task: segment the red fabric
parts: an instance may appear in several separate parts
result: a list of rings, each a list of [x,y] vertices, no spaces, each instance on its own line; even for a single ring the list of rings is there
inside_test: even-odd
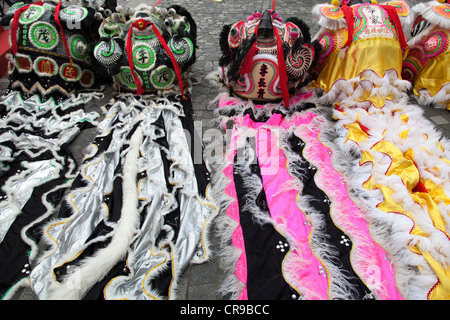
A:
[[[247,54],[242,64],[240,71],[241,74],[246,74],[251,72],[253,65],[253,57],[257,54],[258,50],[256,47],[256,42],[255,42]]]
[[[344,46],[345,47],[349,47],[353,40],[353,35],[354,23],[353,25],[354,20],[353,13],[353,9],[347,5],[347,2],[345,2],[341,7],[344,12],[345,17],[347,25],[348,35],[347,40]]]
[[[257,54],[258,50],[256,47],[256,40],[255,42],[247,54],[243,62],[240,70],[240,74],[246,74],[251,72],[253,65],[253,57]],[[255,28],[254,34],[256,38],[257,37],[257,33],[259,25],[259,23]]]
[[[399,17],[397,12],[395,8],[389,5],[379,5],[386,10],[389,16],[393,22],[396,29],[398,33],[399,37],[400,44],[402,49],[405,49],[407,46],[406,40],[403,31]]]
[[[58,26],[59,26],[64,47],[67,55],[72,66],[73,62],[70,54],[70,52],[65,34],[59,18],[59,12],[62,4],[61,2],[57,4],[55,8],[55,21]]]
[[[176,60],[173,55],[162,36],[159,32],[154,24],[151,24],[154,32],[169,56],[171,60],[175,70],[175,72],[177,76],[178,82],[183,99],[185,100],[187,99],[184,93],[182,81],[182,78],[181,71]]]
[[[135,73],[134,69],[134,65],[132,53],[132,44],[131,46],[132,38],[132,28],[134,27],[138,27],[138,22],[134,22],[130,27],[127,38],[126,50],[130,69],[134,80],[136,84],[137,92],[137,94],[141,94],[144,92],[143,89],[142,85]]]
[[[419,192],[428,193],[428,192],[424,184],[420,181],[419,181],[415,188],[411,191],[415,192]]]

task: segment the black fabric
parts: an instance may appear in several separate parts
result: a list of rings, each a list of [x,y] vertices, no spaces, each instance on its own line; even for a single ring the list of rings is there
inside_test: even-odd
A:
[[[59,187],[67,183],[67,176],[75,174],[76,170],[76,165],[71,169],[70,163],[76,164],[67,143],[61,145],[59,150],[53,150],[61,158],[56,161],[63,167],[57,178],[53,178],[35,187],[30,197],[10,227],[0,245],[0,298],[7,292],[10,287],[28,275],[26,265],[30,266],[29,255],[31,248],[22,238],[22,230],[31,241],[37,244],[40,240],[42,235],[41,226],[51,218],[47,208],[43,203],[44,195],[46,202],[55,207],[61,200],[68,187]],[[6,181],[19,172],[24,170],[22,163],[27,162],[29,163],[55,159],[51,150],[23,150],[15,145],[12,140],[0,143],[11,150],[12,160],[2,163],[7,169],[0,173],[0,185],[5,185]],[[22,124],[18,130],[14,125],[17,121],[15,115],[27,112],[23,109],[18,108],[9,113],[4,109],[2,115],[6,118],[10,117],[9,126],[0,128],[0,134],[6,134],[9,130],[21,140],[24,134],[33,135],[45,140],[57,138],[59,133],[47,134],[41,127],[37,127],[33,124],[29,124],[28,130]],[[59,108],[53,109],[59,116],[68,115],[84,108],[82,104],[65,110]],[[88,122],[81,122],[76,125],[80,130],[93,126]],[[48,114],[37,114],[36,120],[48,116]],[[5,191],[0,191],[0,196],[6,196]],[[31,151],[31,154],[24,151]],[[46,219],[42,218],[49,215]]]
[[[352,248],[352,244],[350,238],[340,229],[333,222],[330,212],[330,201],[326,195],[316,184],[313,178],[318,170],[303,157],[303,151],[305,144],[300,138],[293,134],[288,138],[288,147],[290,152],[294,152],[300,157],[300,161],[295,161],[288,159],[290,165],[300,168],[301,175],[296,171],[292,172],[293,177],[300,180],[304,186],[302,192],[301,196],[309,196],[313,199],[309,204],[314,210],[320,214],[325,226],[325,230],[320,230],[327,235],[327,239],[328,245],[333,246],[338,254],[335,259],[329,261],[339,269],[342,274],[346,276],[353,289],[347,288],[352,291],[356,299],[363,299],[370,295],[370,291],[354,271],[350,259],[350,255]],[[345,237],[348,246],[341,242]]]
[[[156,290],[162,296],[168,297],[169,293],[170,285],[173,279],[172,270],[172,260],[168,259],[164,266],[164,270],[158,274],[158,277],[148,279],[151,288]],[[180,223],[180,215],[181,213],[178,205],[177,208],[167,214],[164,215],[164,226],[169,226],[170,230],[174,232],[172,241],[175,242],[178,238]],[[167,157],[166,152],[161,148],[161,157],[164,168],[166,186],[167,186],[169,192],[173,192],[173,187],[169,181],[170,173],[170,167],[172,163]],[[160,242],[164,240],[168,236],[166,228],[162,228],[156,239],[155,244],[158,248],[160,246]],[[166,134],[163,136],[156,141],[163,146],[169,146]],[[165,131],[164,127],[161,127],[161,129]],[[171,250],[173,248],[167,247]],[[161,124],[164,124],[163,120]],[[179,199],[177,199],[179,204]]]
[[[111,195],[105,195],[104,202],[109,207],[109,216],[108,221],[112,222],[116,222],[120,219],[122,208],[122,180],[121,176],[122,168],[122,162],[119,162],[115,170],[115,177],[113,191]],[[126,267],[126,259],[116,264],[104,278],[96,283],[83,298],[87,300],[100,299],[104,299],[103,291],[106,284],[115,277],[128,275],[129,271]],[[173,187],[169,182],[171,161],[167,157],[166,151],[163,149],[169,147],[169,143],[167,139],[163,116],[162,115],[152,124],[159,131],[158,137],[153,140],[161,146],[160,152],[163,165],[164,172],[167,188],[171,192]],[[169,258],[165,265],[160,267],[165,269],[155,278],[148,278],[149,286],[153,289],[157,290],[162,296],[168,296],[170,285],[173,279],[171,265],[173,261]],[[58,280],[62,277],[67,269],[67,265],[75,265],[80,262],[83,258],[91,256],[97,251],[107,246],[110,241],[110,237],[102,241],[96,242],[87,247],[77,258],[61,267],[54,270]],[[164,216],[164,225],[169,226],[174,233],[174,237],[173,242],[177,240],[180,224],[180,211],[178,206],[176,209]],[[113,129],[110,134],[101,140],[99,136],[94,141],[98,148],[98,152],[92,157],[86,160],[91,160],[98,154],[100,154],[107,150],[112,138]],[[93,233],[86,242],[108,233],[112,229],[101,222]],[[139,200],[140,218],[141,225],[145,221],[147,212],[146,208],[151,204],[145,204],[143,200]],[[168,236],[167,231],[163,228],[156,238],[156,245]],[[137,123],[127,135],[128,141],[141,123]],[[143,171],[138,173],[136,180],[141,179],[147,176],[147,172]],[[74,186],[80,184],[81,174],[77,178],[77,182]],[[126,145],[122,149],[123,152],[127,147]]]
[[[83,300],[105,300],[104,293],[104,288],[110,280],[118,276],[125,276],[129,275],[129,270],[126,266],[126,259],[118,262],[109,272],[105,277],[94,285],[86,294],[83,298]]]
[[[25,265],[30,263],[28,254],[31,249],[29,245],[22,240],[22,229],[29,224],[41,217],[47,210],[41,201],[43,194],[51,190],[60,183],[64,183],[66,181],[51,180],[53,181],[35,188],[30,198],[9,229],[0,245],[0,296],[3,296],[9,289],[13,285],[21,279],[29,275],[22,272]],[[59,198],[64,193],[59,190]],[[34,234],[35,238],[39,238],[39,234]]]
[[[199,195],[206,198],[206,190],[210,182],[210,173],[206,166],[203,156],[203,144],[198,133],[195,128],[193,118],[193,112],[192,103],[190,99],[188,100],[182,100],[180,103],[182,104],[185,116],[180,118],[183,128],[186,132],[186,136],[191,153],[191,157],[194,165],[194,170],[197,180],[197,184]]]
[[[294,295],[298,297],[296,292],[286,281],[283,276],[282,269],[282,262],[288,250],[282,252],[275,247],[280,243],[287,243],[286,239],[270,224],[261,225],[253,219],[251,212],[245,210],[244,206],[247,200],[247,193],[252,190],[244,188],[244,182],[248,177],[246,174],[238,172],[235,169],[233,174],[235,183],[240,215],[240,223],[243,233],[246,253],[247,265],[247,291],[249,300],[271,300],[292,299]],[[264,190],[261,190],[254,205],[269,215],[266,197]],[[250,164],[251,173],[262,179],[258,163]],[[237,160],[237,155],[233,163],[236,164]]]

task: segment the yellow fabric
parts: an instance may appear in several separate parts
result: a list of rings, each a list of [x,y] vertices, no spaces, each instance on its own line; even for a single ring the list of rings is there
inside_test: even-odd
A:
[[[374,158],[373,157],[370,153],[366,151],[362,151],[362,156],[359,164],[362,165],[367,162],[372,162],[372,163],[374,162]]]
[[[450,300],[450,267],[443,268],[441,264],[437,262],[432,258],[430,253],[424,251],[422,254],[429,264],[437,276],[438,277],[438,281],[435,287],[433,287],[428,296],[428,299],[433,300]]]
[[[373,70],[381,79],[387,70],[393,69],[397,71],[400,78],[402,67],[402,57],[400,45],[395,39],[370,39],[367,41],[354,42],[348,48],[344,59],[339,57],[339,50],[330,55],[323,69],[316,80],[311,83],[311,88],[320,88],[327,92],[329,92],[335,82],[340,79],[348,80],[356,77],[366,70]]]
[[[433,59],[426,65],[425,65],[417,75],[415,79],[414,86],[414,93],[419,96],[419,90],[423,89],[427,89],[430,93],[431,96],[435,96],[440,90],[442,86],[450,81],[450,51],[447,51],[444,55],[437,57]],[[448,102],[447,104],[447,110],[448,108]],[[444,103],[445,101],[440,102]]]
[[[386,100],[393,100],[393,96],[391,95],[386,96],[377,95],[373,95],[371,91],[365,91],[364,93],[359,99],[360,102],[369,101],[373,104],[372,105],[379,109],[381,109],[386,104]],[[363,79],[363,77],[360,78]]]
[[[407,129],[403,131],[400,133],[400,136],[403,140],[407,138],[408,134],[410,129]]]
[[[384,140],[382,140],[376,144],[371,149],[375,151],[381,152],[389,156],[392,160],[392,162],[386,173],[387,176],[396,175],[400,177],[405,185],[408,189],[410,191],[416,186],[419,181],[420,176],[418,170],[411,159],[409,153],[411,149],[410,149],[404,154],[396,147],[392,144]]]
[[[347,136],[346,141],[351,140],[357,142],[364,141],[366,140],[368,136],[361,128],[359,124],[355,122],[356,123],[348,124],[350,125],[345,125],[343,126],[349,130],[349,132]]]
[[[420,181],[420,174],[414,162],[414,153],[412,149],[408,149],[403,153],[395,146],[386,140],[382,140],[377,143],[368,151],[362,151],[362,156],[360,165],[367,162],[371,162],[375,165],[372,153],[376,152],[380,152],[389,156],[392,161],[386,172],[386,176],[396,175],[400,177],[403,183],[407,188],[412,199],[423,208],[426,208],[434,227],[450,238],[449,234],[445,231],[446,224],[437,206],[438,203],[443,202],[447,205],[450,204],[450,199],[445,193],[442,187],[429,180],[422,181],[428,192],[413,192],[414,189]],[[429,290],[428,299],[450,299],[450,267],[442,264],[432,257],[431,253],[420,248],[419,243],[407,246],[411,251],[424,257],[438,278],[438,280],[434,287]],[[362,184],[366,190],[379,189],[383,195],[383,201],[377,205],[377,208],[387,213],[391,213],[404,215],[408,217],[414,222],[414,216],[404,208],[401,202],[393,199],[394,189],[376,182],[372,176]],[[358,123],[354,123],[344,126],[348,129],[347,140],[352,140],[360,144],[368,138],[367,134],[362,131]],[[410,233],[416,236],[429,237],[428,233],[421,229],[414,223]],[[407,121],[407,116],[404,116],[402,120]]]
[[[426,180],[423,182],[426,188],[430,195],[436,203],[444,202],[446,205],[450,205],[450,199],[446,194],[443,188],[430,180]]]

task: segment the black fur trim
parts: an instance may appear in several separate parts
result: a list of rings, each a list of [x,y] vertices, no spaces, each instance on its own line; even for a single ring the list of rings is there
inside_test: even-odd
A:
[[[293,23],[299,27],[302,33],[305,44],[311,42],[311,38],[309,26],[304,22],[300,19],[295,17],[289,17],[291,18],[287,18],[285,22],[289,22]]]
[[[219,46],[222,54],[219,60],[219,66],[223,67],[224,66],[228,64],[231,60],[233,54],[228,44],[228,36],[231,29],[231,24],[227,25],[223,25],[219,38]]]

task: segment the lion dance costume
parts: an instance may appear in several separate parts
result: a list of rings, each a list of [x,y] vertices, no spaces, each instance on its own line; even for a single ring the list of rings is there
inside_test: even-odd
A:
[[[363,3],[336,5],[317,5],[313,11],[323,28],[317,36],[322,45],[322,54],[314,74],[316,78],[312,85],[320,97],[319,102],[334,106],[335,131],[339,135],[335,142],[343,158],[349,159],[353,157],[353,165],[342,171],[352,189],[358,191],[353,198],[364,213],[372,237],[389,254],[385,257],[390,260],[395,274],[396,287],[405,299],[448,299],[450,291],[448,250],[450,241],[448,223],[450,151],[448,141],[435,130],[432,123],[424,118],[420,107],[409,103],[407,92],[411,86],[410,82],[401,78],[403,64],[408,66],[415,47],[409,48],[401,26],[407,19],[410,9],[404,1],[393,1],[383,4]],[[414,87],[416,92],[422,92],[420,88],[421,78],[418,72]],[[425,85],[431,93],[436,87],[424,81]],[[440,57],[436,57],[435,63],[440,63]],[[380,279],[384,278],[380,267]],[[384,279],[379,285],[384,286]]]
[[[411,38],[408,42],[410,49],[403,63],[402,77],[412,82],[414,94],[418,97],[418,102],[422,105],[450,109],[450,65],[449,61],[450,53],[449,43],[450,39],[450,5],[448,1],[430,1],[432,2],[422,3],[413,7],[409,16],[406,25],[407,30],[411,30]]]
[[[194,131],[190,93],[190,68],[195,61],[196,39],[196,24],[187,10],[179,6],[172,6],[168,8],[150,7],[143,4],[135,8],[125,10],[119,5],[113,13],[100,7],[90,8],[72,5],[48,16],[58,24],[65,14],[70,14],[71,24],[82,23],[86,12],[91,12],[97,23],[95,27],[96,41],[87,41],[84,51],[77,51],[76,43],[83,38],[65,32],[69,50],[75,49],[71,61],[51,70],[63,77],[66,66],[78,68],[77,81],[88,80],[83,77],[84,68],[76,64],[75,54],[86,52],[86,58],[93,62],[99,72],[112,80],[112,86],[119,92],[104,108],[104,119],[98,125],[98,134],[89,148],[86,156],[71,184],[56,216],[41,226],[43,250],[23,276],[28,279],[39,299],[175,299],[179,276],[190,263],[202,263],[211,256],[207,234],[217,210],[209,198],[209,173],[201,153],[195,157],[193,151],[197,138]],[[30,20],[39,6],[34,4],[15,15]],[[22,61],[23,65],[37,68],[44,65],[37,60]],[[47,30],[51,26],[39,20],[37,30]],[[33,34],[35,24],[26,24],[29,31],[17,34]]]
[[[237,299],[448,299],[448,223],[449,161],[448,144],[423,116],[419,107],[408,103],[409,81],[401,79],[403,57],[407,51],[407,43],[400,26],[407,18],[409,7],[402,0],[379,5],[374,3],[339,4],[335,3],[314,6],[313,13],[322,27],[312,43],[306,26],[298,19],[290,18],[283,22],[275,11],[256,12],[247,20],[224,27],[221,37],[220,82],[226,90],[217,97],[217,114],[229,137],[225,162],[215,182],[221,196],[220,227],[223,247],[222,256],[231,271],[221,289]],[[308,87],[307,72],[315,79]]]
[[[82,129],[95,126],[98,112],[85,112],[85,107],[90,100],[100,98],[101,94],[92,91],[101,80],[96,71],[96,63],[90,57],[91,44],[96,38],[92,31],[99,25],[94,18],[94,9],[85,7],[63,6],[60,2],[48,1],[40,1],[26,5],[21,2],[13,5],[2,19],[2,24],[10,26],[10,40],[12,52],[9,56],[9,77],[10,83],[5,95],[0,102],[1,115],[0,144],[1,155],[0,228],[0,293],[1,297],[13,293],[12,286],[25,284],[32,268],[32,264],[39,252],[38,244],[42,234],[40,230],[43,224],[51,218],[58,204],[76,176],[78,167],[68,145],[76,138]]]

